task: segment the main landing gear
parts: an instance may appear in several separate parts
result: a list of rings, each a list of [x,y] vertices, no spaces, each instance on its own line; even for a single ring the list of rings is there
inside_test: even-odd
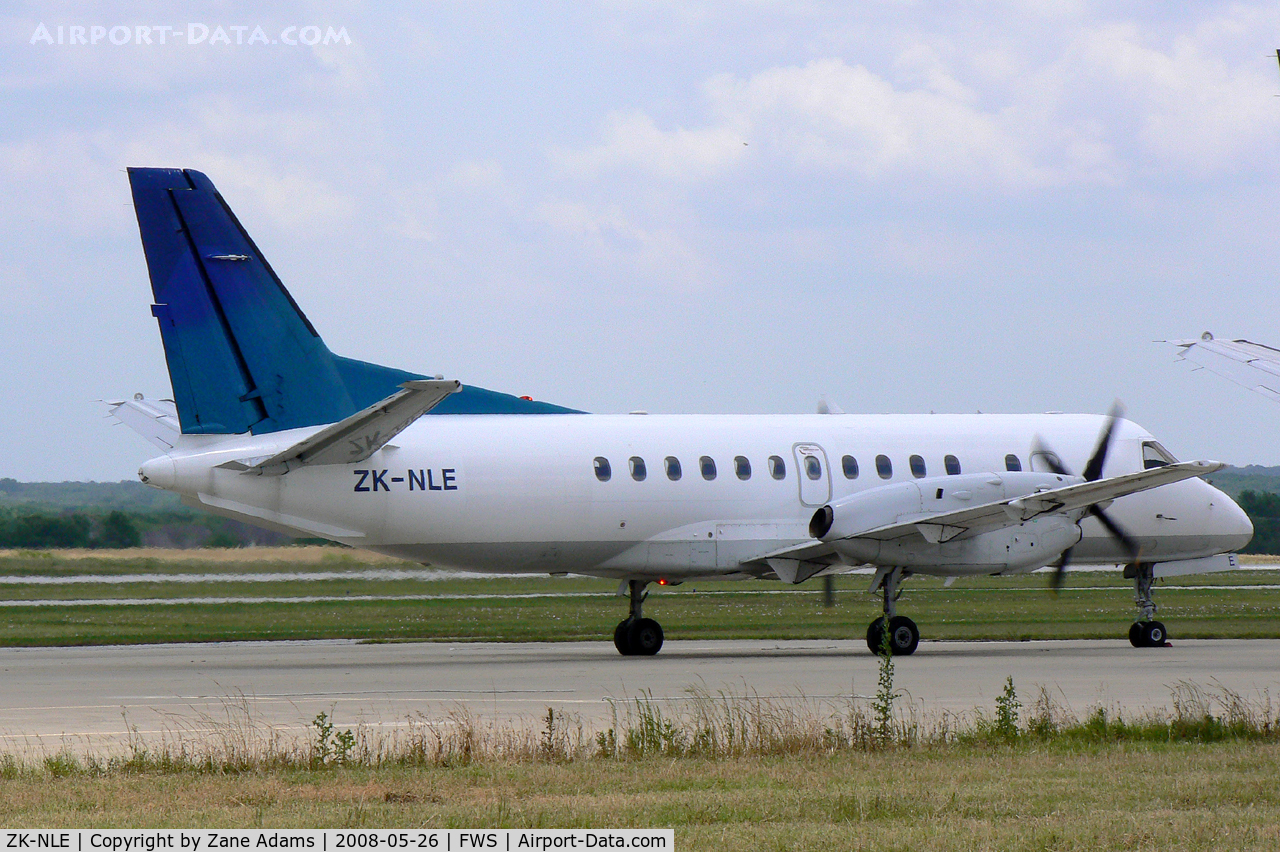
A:
[[[866,637],[869,650],[874,654],[895,656],[913,654],[919,643],[919,631],[915,623],[909,618],[896,614],[896,602],[901,595],[900,584],[910,574],[901,568],[881,569],[877,571],[872,587],[873,594],[879,587],[883,594],[883,615],[870,623]]]
[[[1135,603],[1141,611],[1141,618],[1130,627],[1128,639],[1135,648],[1169,647],[1168,633],[1162,622],[1155,620],[1157,608],[1152,598],[1152,588],[1154,580],[1153,563],[1139,563],[1125,567],[1124,577],[1134,580],[1135,596]]]
[[[661,649],[664,639],[663,630],[657,621],[642,616],[642,605],[647,596],[645,589],[648,581],[630,580],[626,584],[630,599],[630,609],[629,616],[618,624],[614,633],[614,643],[619,653],[625,656],[650,656],[656,654]]]

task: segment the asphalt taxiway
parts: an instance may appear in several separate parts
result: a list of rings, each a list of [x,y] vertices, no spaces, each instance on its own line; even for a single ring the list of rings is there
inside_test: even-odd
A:
[[[339,724],[402,725],[407,719],[442,718],[462,707],[480,719],[536,721],[550,707],[576,714],[593,727],[609,719],[611,703],[643,696],[659,701],[680,701],[693,689],[719,694],[797,697],[844,706],[850,696],[865,698],[875,694],[880,665],[860,641],[670,641],[656,658],[622,658],[609,643],[427,643],[373,644],[342,641],[272,642],[16,649],[0,649],[0,751],[17,744],[76,747],[122,741],[128,730],[145,737],[233,721],[246,713],[258,724],[300,731],[321,711]],[[1097,705],[1131,714],[1171,705],[1174,691],[1189,683],[1212,695],[1226,689],[1256,702],[1280,690],[1280,640],[1181,640],[1164,649],[1133,649],[1125,640],[1123,641],[923,642],[915,656],[895,658],[895,684],[923,713],[991,711],[1009,676],[1026,705],[1045,687],[1060,706],[1082,716]]]

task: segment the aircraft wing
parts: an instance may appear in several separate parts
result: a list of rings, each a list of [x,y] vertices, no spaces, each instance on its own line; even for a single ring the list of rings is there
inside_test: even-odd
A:
[[[1231,340],[1218,340],[1206,331],[1200,339],[1166,341],[1180,348],[1179,359],[1188,361],[1280,403],[1280,350],[1241,339]]]
[[[1213,472],[1226,466],[1222,462],[1191,461],[1176,463],[1105,479],[1079,483],[945,513],[925,514],[861,532],[848,538],[887,541],[915,534],[932,543],[943,542],[1017,525],[1043,514],[1082,511],[1093,505],[1104,504],[1117,498]],[[783,559],[814,561],[833,552],[830,542],[815,541],[766,554],[760,560]]]
[[[244,460],[226,465],[246,473],[280,475],[302,465],[349,464],[365,460],[413,422],[453,393],[462,389],[458,380],[413,380],[402,383],[400,391],[373,405],[343,420],[326,427],[308,438],[269,458]]]

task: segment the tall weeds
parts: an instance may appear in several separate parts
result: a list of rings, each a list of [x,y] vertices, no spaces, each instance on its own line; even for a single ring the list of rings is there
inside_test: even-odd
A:
[[[824,754],[904,748],[1015,747],[1020,743],[1213,742],[1232,740],[1280,741],[1280,713],[1267,692],[1252,700],[1224,687],[1179,683],[1172,688],[1171,708],[1127,717],[1118,709],[1096,705],[1080,719],[1042,688],[1025,708],[1010,677],[990,716],[980,707],[968,714],[926,714],[913,704],[901,702],[889,669],[875,697],[817,701],[803,695],[764,697],[752,690],[710,692],[702,686],[692,687],[681,700],[662,700],[647,694],[610,704],[609,720],[597,730],[577,716],[551,707],[535,721],[483,720],[461,705],[440,718],[413,716],[392,727],[366,723],[341,725],[328,714],[318,714],[302,736],[255,720],[250,704],[241,696],[227,700],[220,714],[201,714],[192,719],[171,718],[159,739],[146,739],[132,728],[116,754],[104,755],[62,747],[50,753],[28,743],[23,753],[0,753],[0,779],[34,775],[53,777],[151,772],[211,774],[259,773],[276,770],[321,771],[398,766],[460,767],[475,764],[671,758],[726,758]]]

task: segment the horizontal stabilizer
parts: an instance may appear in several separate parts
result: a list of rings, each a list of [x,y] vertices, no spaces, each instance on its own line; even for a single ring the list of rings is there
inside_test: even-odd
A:
[[[303,465],[347,464],[361,462],[380,449],[405,428],[449,396],[462,388],[458,380],[413,380],[401,384],[402,389],[388,398],[322,430],[282,452],[261,461],[253,460],[232,464],[241,467],[245,473],[280,475]]]
[[[1179,357],[1275,401],[1280,401],[1280,350],[1243,339],[1221,340],[1206,332],[1200,339],[1166,341],[1182,348]]]
[[[181,436],[181,429],[176,407],[172,400],[147,400],[138,395],[134,399],[106,401],[109,408],[108,415],[137,433],[162,451],[167,453],[176,447]]]

